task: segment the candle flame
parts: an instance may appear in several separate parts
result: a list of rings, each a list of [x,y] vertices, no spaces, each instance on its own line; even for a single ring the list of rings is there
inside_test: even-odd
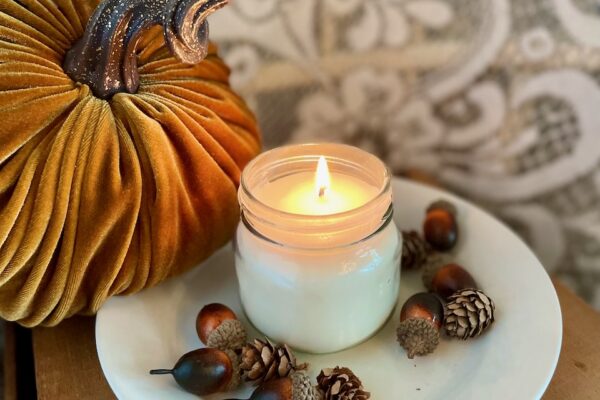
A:
[[[319,157],[315,178],[315,187],[318,198],[324,198],[327,192],[330,188],[331,184],[330,180],[331,180],[327,162],[324,156]]]

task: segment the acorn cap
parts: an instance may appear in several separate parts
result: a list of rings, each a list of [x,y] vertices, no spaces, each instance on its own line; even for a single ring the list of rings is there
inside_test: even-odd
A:
[[[413,359],[415,355],[418,356],[422,356],[431,353],[435,350],[439,343],[440,336],[439,331],[432,323],[424,319],[410,318],[400,323],[400,324],[397,330],[397,339],[400,344],[407,352],[408,358]]]
[[[240,358],[233,350],[227,349],[228,350],[223,350],[227,355],[231,361],[232,365],[232,369],[233,371],[231,380],[226,387],[226,391],[232,391],[238,388],[241,382]]]
[[[438,209],[444,210],[446,211],[455,217],[456,217],[457,213],[457,209],[455,205],[450,202],[446,200],[440,199],[430,204],[427,209],[427,213],[433,210]]]
[[[290,377],[292,381],[292,400],[314,400],[318,399],[318,395],[316,390],[311,383],[310,379],[307,374],[302,371],[298,371],[291,374]]]
[[[209,347],[216,348],[222,350],[230,349],[235,350],[243,347],[247,340],[247,336],[246,331],[242,323],[238,320],[232,320],[224,320],[222,323],[209,334],[206,345]]]

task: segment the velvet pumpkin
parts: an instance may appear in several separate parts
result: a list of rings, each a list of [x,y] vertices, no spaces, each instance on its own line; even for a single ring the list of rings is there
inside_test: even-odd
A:
[[[143,4],[148,0],[128,0],[118,16],[106,3],[103,12],[96,11],[97,0],[3,0],[0,4],[0,317],[28,326],[53,325],[74,314],[94,314],[109,296],[133,293],[156,284],[199,263],[232,237],[239,215],[236,193],[242,167],[261,150],[255,117],[228,85],[229,71],[213,45],[207,46],[205,16],[217,8],[211,1],[166,0]],[[89,81],[71,78],[77,74],[64,68],[69,50],[79,45],[76,63],[87,63]],[[156,6],[172,8],[174,25],[159,27],[164,10],[150,21],[142,13],[157,10]],[[195,65],[176,60],[165,43],[178,48],[180,59],[202,52]],[[187,43],[180,36],[186,30],[198,40]],[[94,36],[84,44],[84,34]],[[85,57],[96,51],[99,58]]]

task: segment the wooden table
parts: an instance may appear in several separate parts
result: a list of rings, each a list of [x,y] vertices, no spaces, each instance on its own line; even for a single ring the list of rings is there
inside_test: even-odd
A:
[[[96,353],[94,331],[95,318],[77,317],[64,322],[56,328],[37,328],[32,331],[32,356],[35,369],[35,386],[37,390],[37,397],[44,400],[107,399],[115,399],[102,373]],[[557,370],[543,400],[600,400],[600,315],[556,280],[555,283],[562,309],[564,330],[562,350]],[[18,379],[19,370],[15,371],[14,365],[23,362],[18,353],[28,352],[19,345],[15,351],[15,330],[23,329],[11,325],[7,332],[7,348],[5,360],[6,375],[5,399],[29,398],[31,388]]]

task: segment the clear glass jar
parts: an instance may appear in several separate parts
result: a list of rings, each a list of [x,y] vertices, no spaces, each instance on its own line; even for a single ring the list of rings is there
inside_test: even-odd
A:
[[[402,240],[393,221],[392,195],[389,172],[380,159],[355,147],[336,144],[312,144],[281,147],[262,154],[249,164],[243,172],[239,194],[241,209],[241,220],[235,238],[236,268],[242,304],[248,318],[259,331],[276,341],[285,343],[299,350],[314,353],[328,353],[348,348],[369,338],[386,322],[397,302],[400,277],[400,259]],[[329,215],[304,215],[277,210],[267,201],[270,195],[280,195],[269,191],[269,186],[281,179],[290,179],[296,174],[313,172],[320,156],[325,156],[328,160],[332,182],[342,175],[350,176],[359,183],[376,188],[375,195],[365,203],[354,209]]]

